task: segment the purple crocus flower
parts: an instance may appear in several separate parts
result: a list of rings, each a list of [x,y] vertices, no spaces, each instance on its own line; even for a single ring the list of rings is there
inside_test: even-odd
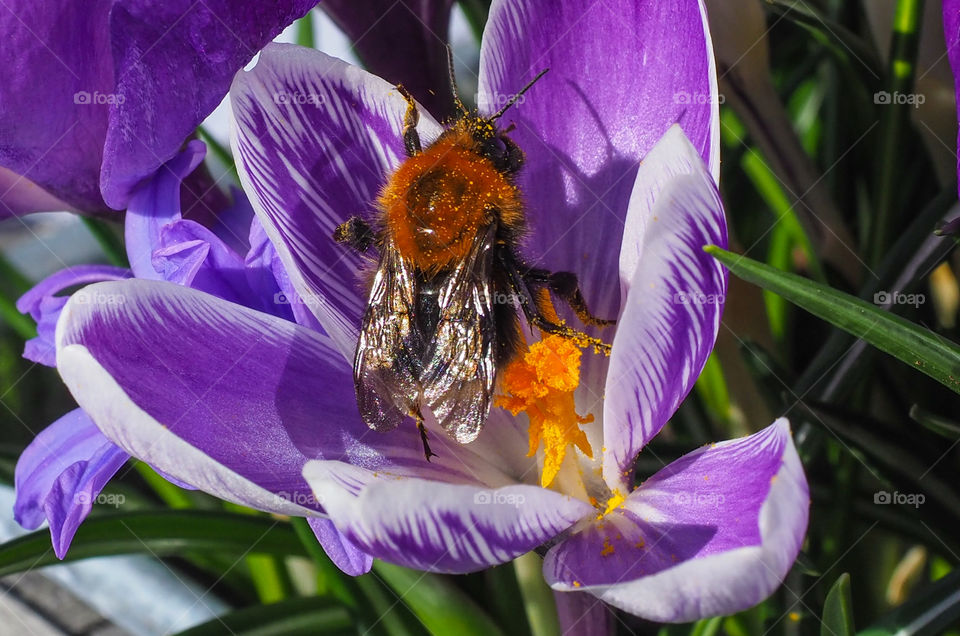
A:
[[[99,265],[79,265],[62,270],[37,284],[18,301],[18,308],[38,321],[38,335],[26,343],[24,357],[47,366],[56,366],[54,329],[68,298],[59,294],[65,289],[94,282],[133,278],[163,280],[205,291],[216,296],[293,320],[295,305],[273,303],[275,295],[296,298],[296,293],[289,285],[275,253],[242,192],[234,191],[235,205],[218,211],[218,224],[211,229],[182,216],[181,198],[182,182],[193,174],[205,155],[204,143],[194,140],[172,160],[164,164],[153,178],[134,191],[126,217],[126,240],[131,269]],[[106,438],[82,409],[74,409],[42,431],[25,450],[17,463],[15,517],[24,527],[35,528],[48,520],[55,552],[62,559],[78,527],[88,513],[101,490],[131,456]],[[100,298],[100,302],[117,302],[118,298]]]
[[[701,370],[716,338],[727,277],[701,246],[727,243],[718,190],[718,119],[715,72],[703,5],[695,0],[653,0],[645,2],[494,2],[481,47],[480,102],[496,107],[544,66],[552,70],[510,113],[514,138],[528,155],[519,182],[528,204],[527,258],[554,269],[575,271],[596,314],[618,316],[611,357],[586,356],[575,408],[595,417],[579,419],[593,457],[571,447],[549,488],[541,486],[542,455],[528,457],[528,420],[495,408],[477,441],[462,446],[433,431],[434,460],[426,462],[413,425],[384,434],[369,431],[357,413],[350,367],[365,297],[356,277],[363,260],[332,242],[333,229],[350,215],[368,213],[387,174],[401,162],[404,101],[388,82],[319,52],[279,44],[266,47],[257,66],[233,81],[234,147],[245,191],[296,292],[317,323],[295,322],[184,286],[139,279],[98,283],[73,294],[56,325],[56,362],[75,399],[110,441],[175,478],[230,501],[277,513],[309,517],[329,554],[348,573],[364,572],[373,557],[424,570],[455,573],[477,571],[546,545],[544,577],[556,591],[585,592],[633,614],[660,621],[682,621],[738,611],[762,600],[780,584],[801,548],[810,495],[785,419],[749,437],[707,446],[675,461],[633,489],[634,458],[676,410]],[[418,132],[428,142],[442,129],[423,111]]]
[[[0,81],[0,218],[43,210],[94,212],[125,208],[134,189],[179,151],[185,139],[222,100],[235,73],[287,25],[310,10],[317,0],[284,0],[270,3],[209,0],[198,2],[187,0],[93,0],[89,2],[8,0],[0,5],[0,57],[7,63]]]

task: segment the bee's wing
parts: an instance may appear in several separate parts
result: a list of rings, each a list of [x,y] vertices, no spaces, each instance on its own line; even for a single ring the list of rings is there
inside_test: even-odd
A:
[[[415,275],[395,250],[387,244],[383,249],[378,270],[375,276],[361,330],[354,365],[354,376],[358,405],[363,421],[372,429],[382,431],[393,429],[409,414],[420,390],[415,376],[423,349],[422,338],[414,324],[414,311],[416,294]]]
[[[488,415],[496,374],[496,328],[491,287],[495,226],[490,226],[479,234],[467,258],[460,262],[438,288],[439,314],[435,332],[428,336],[429,354],[426,358],[421,380],[426,401],[443,428],[462,444],[475,439]]]

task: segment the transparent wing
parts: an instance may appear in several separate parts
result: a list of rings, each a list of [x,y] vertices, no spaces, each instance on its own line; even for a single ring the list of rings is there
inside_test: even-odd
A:
[[[388,245],[382,251],[379,267],[374,279],[358,342],[354,365],[354,376],[358,406],[363,420],[372,429],[382,431],[393,429],[403,421],[417,402],[420,391],[417,379],[423,348],[422,338],[415,326],[414,306],[417,292],[415,276],[396,251]]]
[[[496,374],[496,328],[491,287],[495,226],[491,226],[478,235],[469,254],[436,288],[439,311],[435,330],[426,341],[429,347],[424,358],[424,370],[420,377],[425,401],[445,430],[460,443],[468,443],[477,437],[488,415]]]

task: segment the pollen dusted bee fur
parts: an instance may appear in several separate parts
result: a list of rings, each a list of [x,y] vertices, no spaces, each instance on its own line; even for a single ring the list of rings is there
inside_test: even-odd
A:
[[[497,124],[498,118],[547,71],[541,72],[491,118],[467,110],[457,96],[452,72],[453,97],[460,113],[434,142],[423,149],[417,132],[418,112],[412,96],[400,86],[396,87],[408,104],[404,119],[403,142],[408,157],[391,175],[376,201],[378,215],[373,225],[356,216],[337,228],[334,238],[364,253],[374,246],[379,254],[353,365],[359,410],[366,424],[376,430],[391,430],[408,417],[416,419],[427,460],[431,455],[424,426],[423,407],[429,408],[445,431],[460,443],[469,443],[479,434],[490,408],[498,370],[516,356],[524,344],[518,309],[534,328],[574,339],[578,344],[608,351],[608,345],[562,324],[553,310],[550,293],[567,302],[583,322],[600,326],[612,323],[590,315],[573,273],[553,273],[527,266],[519,257],[516,247],[525,230],[524,207],[515,179],[525,160],[521,150]]]

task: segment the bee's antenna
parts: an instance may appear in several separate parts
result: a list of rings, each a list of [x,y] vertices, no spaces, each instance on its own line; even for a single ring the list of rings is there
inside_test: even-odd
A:
[[[519,92],[515,94],[506,102],[502,108],[489,118],[490,120],[494,120],[502,116],[506,110],[520,99],[528,89],[549,71],[548,67],[539,73],[522,88]]]
[[[454,59],[451,45],[447,44],[446,46],[448,62],[448,71],[450,84],[453,98],[456,106],[463,115],[467,115],[468,111],[461,99],[458,93],[454,68]]]

